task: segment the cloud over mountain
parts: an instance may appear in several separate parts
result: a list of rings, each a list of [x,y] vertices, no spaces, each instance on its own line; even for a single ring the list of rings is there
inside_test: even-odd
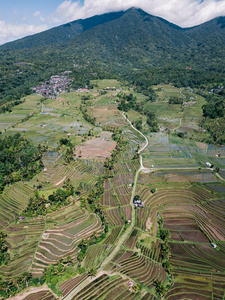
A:
[[[34,26],[36,25],[31,25],[24,23],[17,25],[13,24],[9,24],[4,21],[0,21],[0,44],[13,40],[18,39],[25,36],[37,33],[48,29],[46,25],[42,25]]]
[[[45,10],[43,16],[43,3],[34,10],[33,13],[20,16],[16,13],[16,18],[12,20],[8,20],[4,14],[0,15],[0,44],[1,44],[43,31],[58,25],[79,19],[84,19],[99,14],[124,10],[124,11],[132,7],[140,8],[150,14],[161,17],[169,21],[182,27],[189,27],[197,25],[219,16],[225,16],[225,0],[142,0],[87,0],[58,0],[56,9],[53,12],[54,7],[51,7],[51,10]],[[23,0],[21,0],[21,10],[23,7]],[[32,9],[32,4],[29,8]],[[18,16],[20,20],[17,20]]]
[[[60,23],[72,21],[76,19],[85,18],[98,14],[114,11],[125,10],[133,6],[142,9],[150,14],[158,16],[163,18],[182,27],[188,27],[196,25],[225,14],[225,0],[207,0],[203,1],[199,0],[127,0],[113,0],[115,1],[107,0],[85,0],[82,4],[78,1],[66,0],[60,4],[54,13],[50,16],[51,23]]]

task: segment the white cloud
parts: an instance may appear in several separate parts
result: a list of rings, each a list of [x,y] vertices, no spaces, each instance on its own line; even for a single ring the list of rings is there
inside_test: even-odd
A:
[[[25,36],[37,33],[48,29],[46,25],[41,25],[37,26],[33,25],[23,24],[18,25],[8,24],[4,21],[0,21],[0,44],[1,44],[17,39],[21,38]]]
[[[82,18],[87,18],[99,14],[115,11],[126,10],[133,6],[142,9],[150,14],[161,17],[173,23],[183,27],[188,27],[200,24],[214,18],[225,14],[225,0],[143,0],[83,0],[62,0],[62,2],[54,12],[49,17],[43,18],[39,10],[33,13],[33,24],[39,24],[37,25],[28,25],[27,22],[28,18],[27,17],[20,19],[21,24],[16,23],[12,24],[2,20],[0,20],[0,44],[46,30],[50,27],[71,21]],[[14,11],[15,16],[18,16],[18,11]],[[44,24],[48,22],[48,26]]]
[[[33,15],[35,17],[41,16],[40,15],[40,11],[36,11]]]
[[[37,11],[32,15],[37,18],[38,17],[40,18],[38,19],[42,22],[45,22],[45,17],[44,19],[41,15],[41,12],[39,11]]]
[[[202,2],[201,0],[113,0],[85,0],[83,5],[80,5],[78,1],[73,2],[72,0],[66,0],[60,4],[54,13],[50,16],[50,22],[54,24],[58,24],[67,22],[82,18],[90,17],[97,14],[101,14],[112,11],[125,10],[133,6],[139,8],[141,8],[150,14],[158,16],[183,27],[193,26],[207,21],[218,16],[225,15],[225,0],[206,0]]]
[[[78,2],[73,2],[69,0],[69,1],[66,0],[60,4],[56,10],[50,17],[50,22],[53,23],[60,23],[69,21],[73,20],[74,17],[81,8],[78,7]]]

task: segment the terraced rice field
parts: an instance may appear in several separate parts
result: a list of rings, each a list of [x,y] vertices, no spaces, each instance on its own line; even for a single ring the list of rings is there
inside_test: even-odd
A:
[[[106,239],[104,240],[102,244],[92,245],[88,248],[84,263],[84,267],[88,270],[94,267],[95,268],[99,268],[104,259],[113,251],[114,247],[114,245],[117,241],[120,235],[123,228],[123,226],[115,226],[117,227],[113,227],[110,233]]]
[[[127,174],[129,172],[135,172],[139,169],[140,165],[139,164],[139,160],[137,159],[133,160],[123,161],[121,161],[115,165],[115,171],[118,173],[122,173]]]
[[[11,126],[15,127],[18,123],[19,124],[17,130],[15,131],[19,132],[23,131],[24,129],[20,127],[21,120],[27,116],[32,112],[37,113],[41,110],[38,104],[41,98],[40,96],[28,96],[22,99],[26,101],[14,107],[13,108],[11,113],[1,114],[0,115],[0,130],[7,129],[7,131],[14,131],[16,130]]]
[[[89,300],[94,299],[92,300],[103,299],[107,300],[122,299],[127,300],[134,299],[141,294],[137,293],[131,293],[128,289],[128,280],[124,279],[120,276],[115,276],[111,278],[108,275],[104,274],[99,277],[90,283],[73,297],[72,300]]]
[[[179,244],[171,243],[170,245],[172,254],[171,261],[173,266],[175,278],[175,282],[172,288],[167,295],[167,299],[183,299],[188,297],[191,299],[201,299],[205,300],[212,299],[223,299],[224,295],[225,279],[223,272],[224,272],[224,246],[222,243],[219,250],[215,251],[211,245],[195,244]]]
[[[14,221],[17,216],[21,213],[23,209],[27,206],[29,198],[33,195],[33,190],[29,184],[25,183],[18,183],[6,189],[4,193],[0,195],[0,229],[6,226],[10,223]]]
[[[142,249],[141,250],[141,253],[147,257],[148,257],[157,262],[162,262],[162,259],[160,255],[160,248],[161,244],[160,240],[155,241],[157,242],[152,242],[151,246],[150,247],[145,245],[146,244],[138,243],[137,242],[138,248]]]
[[[56,264],[60,258],[65,258],[69,256],[76,262],[78,253],[80,249],[77,246],[82,239],[88,239],[94,232],[100,234],[103,230],[102,224],[99,218],[95,215],[89,215],[84,211],[80,211],[75,220],[71,222],[56,226],[52,229],[45,231],[42,237],[38,248],[36,252],[31,271],[34,276],[40,276],[45,268],[48,264]]]
[[[26,296],[23,300],[38,300],[36,299],[41,300],[56,300],[55,296],[53,295],[52,294],[50,291],[46,290],[47,291],[42,291],[30,294],[31,295]]]
[[[225,265],[225,185],[215,172],[205,167],[207,161],[220,168],[220,175],[224,178],[225,162],[225,149],[209,147],[207,145],[160,132],[148,134],[149,144],[143,152],[143,166],[149,168],[152,172],[139,174],[136,190],[132,193],[135,175],[140,166],[140,159],[133,159],[138,144],[146,142],[142,135],[130,127],[119,111],[112,95],[91,95],[92,106],[88,108],[90,114],[96,118],[97,128],[87,123],[79,110],[82,93],[66,94],[55,100],[45,100],[42,115],[37,103],[37,99],[33,99],[30,107],[38,113],[29,120],[10,129],[9,132],[23,132],[24,136],[30,138],[36,143],[45,143],[52,148],[43,157],[45,170],[39,174],[29,183],[19,183],[7,189],[0,197],[0,227],[5,228],[11,261],[7,265],[0,267],[0,272],[6,279],[21,275],[25,271],[30,271],[34,277],[40,277],[48,264],[57,264],[59,260],[71,256],[76,269],[77,263],[78,245],[81,239],[88,239],[94,234],[101,235],[104,227],[99,217],[91,212],[91,207],[81,208],[76,196],[69,205],[38,219],[20,221],[15,223],[15,219],[26,206],[35,186],[42,185],[42,190],[45,195],[63,186],[64,181],[69,178],[75,188],[81,187],[81,195],[86,197],[93,188],[99,177],[105,175],[104,158],[109,156],[116,143],[111,140],[111,134],[104,131],[122,127],[124,137],[129,141],[123,152],[119,154],[112,170],[104,183],[104,192],[99,202],[103,207],[103,212],[109,225],[109,231],[106,238],[99,243],[88,247],[85,258],[81,265],[85,269],[85,273],[69,279],[59,285],[65,299],[88,300],[156,300],[154,281],[158,280],[167,285],[169,281],[169,276],[164,269],[161,249],[163,242],[159,237],[158,220],[162,220],[163,227],[169,230],[169,244],[171,255],[169,259],[173,272],[173,284],[164,299],[218,300],[225,298],[225,279],[224,275]],[[164,101],[165,94],[163,90],[159,94],[160,101],[149,105],[154,109],[160,123],[175,131],[181,124],[180,131],[188,130],[190,135],[198,126],[197,118],[190,120],[179,108],[170,106],[165,102],[162,109],[160,100]],[[56,151],[58,139],[67,137],[68,132],[72,142],[77,145],[75,152],[77,159],[69,164],[64,163],[63,154]],[[146,207],[135,209],[135,222],[124,240],[119,239],[127,232],[125,220],[132,220],[132,209],[130,202],[134,193],[140,196]],[[11,122],[6,115],[0,126],[11,126],[30,111],[24,105],[11,113]],[[50,300],[55,298],[48,290],[28,295],[25,300],[40,299]],[[142,291],[133,292],[127,284],[131,280],[136,284],[143,284]],[[87,133],[91,128],[96,137],[81,144],[83,134]],[[171,95],[180,94],[180,90],[170,86],[161,86]],[[88,278],[88,272],[92,267],[98,270],[97,278]],[[106,265],[102,262],[113,253]],[[130,112],[134,119],[140,115]],[[168,116],[163,115],[166,107],[168,111]],[[76,295],[72,296],[73,289],[77,289]],[[202,103],[200,98],[198,105]]]
[[[86,270],[90,270],[92,268],[99,268],[101,264],[106,257],[109,253],[112,248],[112,247],[109,246],[105,244],[102,244],[98,245],[92,245],[88,248],[84,263],[84,267]]]
[[[62,292],[63,297],[65,297],[67,295],[75,288],[86,279],[88,275],[85,272],[83,275],[75,277],[76,278],[71,278],[66,281],[60,285],[60,288]]]
[[[107,271],[114,272],[119,272],[125,274],[133,279],[138,282],[145,285],[149,288],[153,288],[153,283],[155,280],[159,280],[163,282],[166,280],[166,274],[165,270],[160,263],[157,263],[146,257],[141,255],[136,255],[138,254],[131,251],[125,251],[121,250],[114,258],[110,267]]]
[[[109,243],[109,245],[114,244],[117,239],[119,236],[123,227],[124,226],[115,226],[117,227],[113,227],[111,232],[109,236],[108,236],[104,242],[104,244],[108,245]]]
[[[112,209],[108,209],[106,212],[106,219],[110,226],[114,226],[123,225],[125,224],[125,222],[122,218],[122,216],[120,212],[119,208],[114,208]]]
[[[130,127],[125,127],[123,130],[123,134],[126,138],[127,139],[128,139],[131,144],[136,144],[134,145],[140,144],[145,142],[145,140],[141,134],[136,131],[131,127],[129,126]]]
[[[189,297],[189,299],[210,300],[212,299],[217,300],[223,299],[224,295],[224,283],[219,284],[215,284],[215,287],[211,288],[211,282],[202,280],[202,279],[197,282],[190,279],[189,278],[185,278],[185,282],[177,283],[175,283],[171,290],[167,295],[167,299],[172,300],[172,299],[179,300]]]
[[[103,164],[97,163],[92,163],[88,164],[87,161],[78,160],[66,165],[63,163],[63,159],[57,158],[53,165],[50,160],[46,162],[44,171],[40,174],[39,174],[32,180],[32,184],[38,185],[41,184],[45,188],[49,189],[62,187],[65,180],[69,178],[71,182],[75,188],[79,186],[82,188],[82,193],[86,194],[90,191],[94,184],[96,183],[98,176],[103,174]]]
[[[131,233],[127,240],[126,239],[125,246],[131,249],[134,249],[136,245],[139,233],[137,229],[134,229]]]
[[[41,105],[39,101],[42,98],[34,96],[28,96],[27,99],[34,97],[38,98],[31,101],[27,100],[22,104],[13,108],[13,112],[7,116],[3,116],[2,125],[3,127],[10,127],[14,125],[12,128],[6,130],[11,133],[22,132],[27,138],[32,139],[35,143],[39,143],[43,144],[45,141],[50,147],[57,148],[57,141],[61,138],[65,138],[67,133],[71,133],[71,140],[75,141],[79,135],[86,134],[92,127],[89,123],[85,121],[80,110],[79,112],[80,98],[76,93],[67,94],[65,93],[62,98],[60,97],[56,99],[46,99],[43,108],[43,112],[41,112]],[[35,113],[32,118],[22,123],[20,122],[23,116],[29,115],[31,111]],[[30,104],[33,101],[37,105],[35,106]],[[18,110],[23,105],[25,108]]]
[[[153,165],[157,168],[181,168],[182,164],[185,168],[198,167],[206,168],[206,162],[209,162],[215,166],[224,169],[225,167],[224,150],[220,148],[217,148],[213,150],[207,150],[207,144],[203,148],[201,143],[196,143],[187,139],[182,141],[178,138],[169,136],[169,140],[167,135],[163,133],[152,134],[149,138],[150,144],[145,150],[143,154],[144,163],[147,168]]]
[[[182,269],[182,274],[189,274],[190,272],[198,274],[206,274],[217,273],[223,272],[225,264],[225,248],[223,243],[218,244],[218,249],[216,252],[211,245],[207,244],[200,244],[194,243],[196,244],[187,243],[189,244],[179,243],[170,243],[171,251],[172,255],[171,259],[174,268],[174,272],[179,274]]]
[[[115,196],[113,189],[106,190],[105,188],[104,193],[102,196],[101,204],[105,206],[117,207],[118,203],[117,202],[116,194]]]
[[[135,168],[136,169],[138,165],[136,167],[136,162],[134,161],[122,162],[115,165],[115,169],[116,173],[113,177],[112,179],[107,179],[105,182],[104,186],[105,190],[102,199],[101,203],[105,206],[116,207],[119,205],[123,206],[125,205],[129,205],[130,201],[133,181],[134,173],[133,173]]]
[[[163,133],[157,133],[155,134],[151,134],[149,138],[149,146],[144,150],[143,155],[143,159],[145,167],[151,167],[152,164],[157,168],[168,168],[197,167],[198,165],[195,159],[192,154],[190,145],[185,145],[170,144],[168,140],[168,136]],[[200,148],[199,151],[203,151]]]
[[[112,133],[110,132],[105,131],[105,132],[100,133],[97,138],[93,138],[87,141],[81,145],[77,147],[76,146],[75,154],[77,157],[82,156],[82,158],[92,160],[96,160],[104,162],[106,158],[111,156],[111,152],[115,149],[116,145],[116,142],[112,140]]]
[[[131,219],[131,210],[132,210],[130,205],[128,206],[122,206],[121,209],[124,214],[129,222]]]
[[[119,128],[123,127],[126,123],[119,110],[118,112],[117,105],[115,104],[110,104],[108,105],[101,105],[99,108],[98,106],[91,110],[92,115],[96,118],[96,123],[100,125],[104,128],[106,128],[106,130],[111,129]]]
[[[39,238],[43,232],[45,224],[45,221],[42,219],[36,219],[32,220],[26,221],[21,221],[18,223],[11,225],[4,230],[7,234],[7,243],[9,250],[10,256],[10,260],[7,265],[1,266],[0,269],[1,274],[7,279],[20,276],[24,272],[28,271],[32,263],[34,252],[35,252],[39,242]]]
[[[138,183],[141,184],[150,184],[151,182],[151,185],[159,186],[159,183],[191,183],[196,182],[208,183],[221,181],[216,176],[213,171],[205,169],[197,170],[192,169],[194,170],[189,169],[191,170],[167,170],[157,171],[153,173],[141,174],[139,177]]]
[[[164,221],[165,227],[169,229],[171,234],[171,238],[175,240],[179,240],[198,241],[207,243],[209,241],[220,239],[224,240],[223,223],[218,215],[210,211],[210,204],[214,200],[210,192],[199,187],[192,186],[188,188],[175,188],[159,189],[153,194],[150,192],[148,187],[144,186],[145,187],[140,186],[139,191],[140,198],[144,201],[146,209],[138,209],[136,213],[137,217],[137,226],[144,230],[146,229],[156,233],[154,229],[157,224],[157,214],[160,213]],[[213,216],[216,221],[208,223],[208,220],[212,218]],[[206,207],[208,208],[208,212],[206,211]]]

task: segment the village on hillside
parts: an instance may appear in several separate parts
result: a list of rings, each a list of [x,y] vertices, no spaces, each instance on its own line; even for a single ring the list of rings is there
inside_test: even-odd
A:
[[[50,80],[39,86],[36,86],[32,89],[34,94],[37,94],[44,97],[51,98],[55,99],[59,94],[66,92],[74,92],[74,90],[69,88],[70,83],[74,80],[72,79],[67,78],[66,74],[68,74],[72,72],[70,71],[66,71],[62,73],[60,74],[62,75],[57,75],[51,76]]]

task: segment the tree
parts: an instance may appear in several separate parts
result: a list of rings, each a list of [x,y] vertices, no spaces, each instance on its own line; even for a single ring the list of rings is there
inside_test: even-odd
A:
[[[95,277],[97,274],[97,270],[95,268],[91,268],[88,272],[88,276]]]
[[[140,286],[138,285],[134,285],[133,288],[134,291],[136,291],[140,290]]]
[[[8,255],[8,248],[6,244],[6,239],[7,235],[5,233],[1,232],[0,233],[0,265],[5,263],[7,261]]]
[[[164,241],[168,239],[170,235],[169,230],[165,228],[161,227],[160,230],[160,238]]]
[[[63,185],[63,188],[66,190],[67,196],[73,195],[74,193],[74,188],[72,184],[70,179],[68,178],[67,178]]]
[[[65,261],[66,261],[67,264],[72,264],[73,262],[72,257],[70,256],[68,256]]]
[[[156,294],[161,297],[159,298],[162,299],[162,298],[166,292],[166,289],[163,284],[160,280],[155,280],[154,282]]]
[[[81,207],[87,207],[88,203],[87,198],[83,197],[80,197]]]
[[[78,245],[81,249],[86,249],[87,247],[87,240],[86,239],[82,239]]]
[[[73,149],[72,147],[68,148],[67,148],[64,158],[65,162],[68,163],[74,160],[74,156]]]

